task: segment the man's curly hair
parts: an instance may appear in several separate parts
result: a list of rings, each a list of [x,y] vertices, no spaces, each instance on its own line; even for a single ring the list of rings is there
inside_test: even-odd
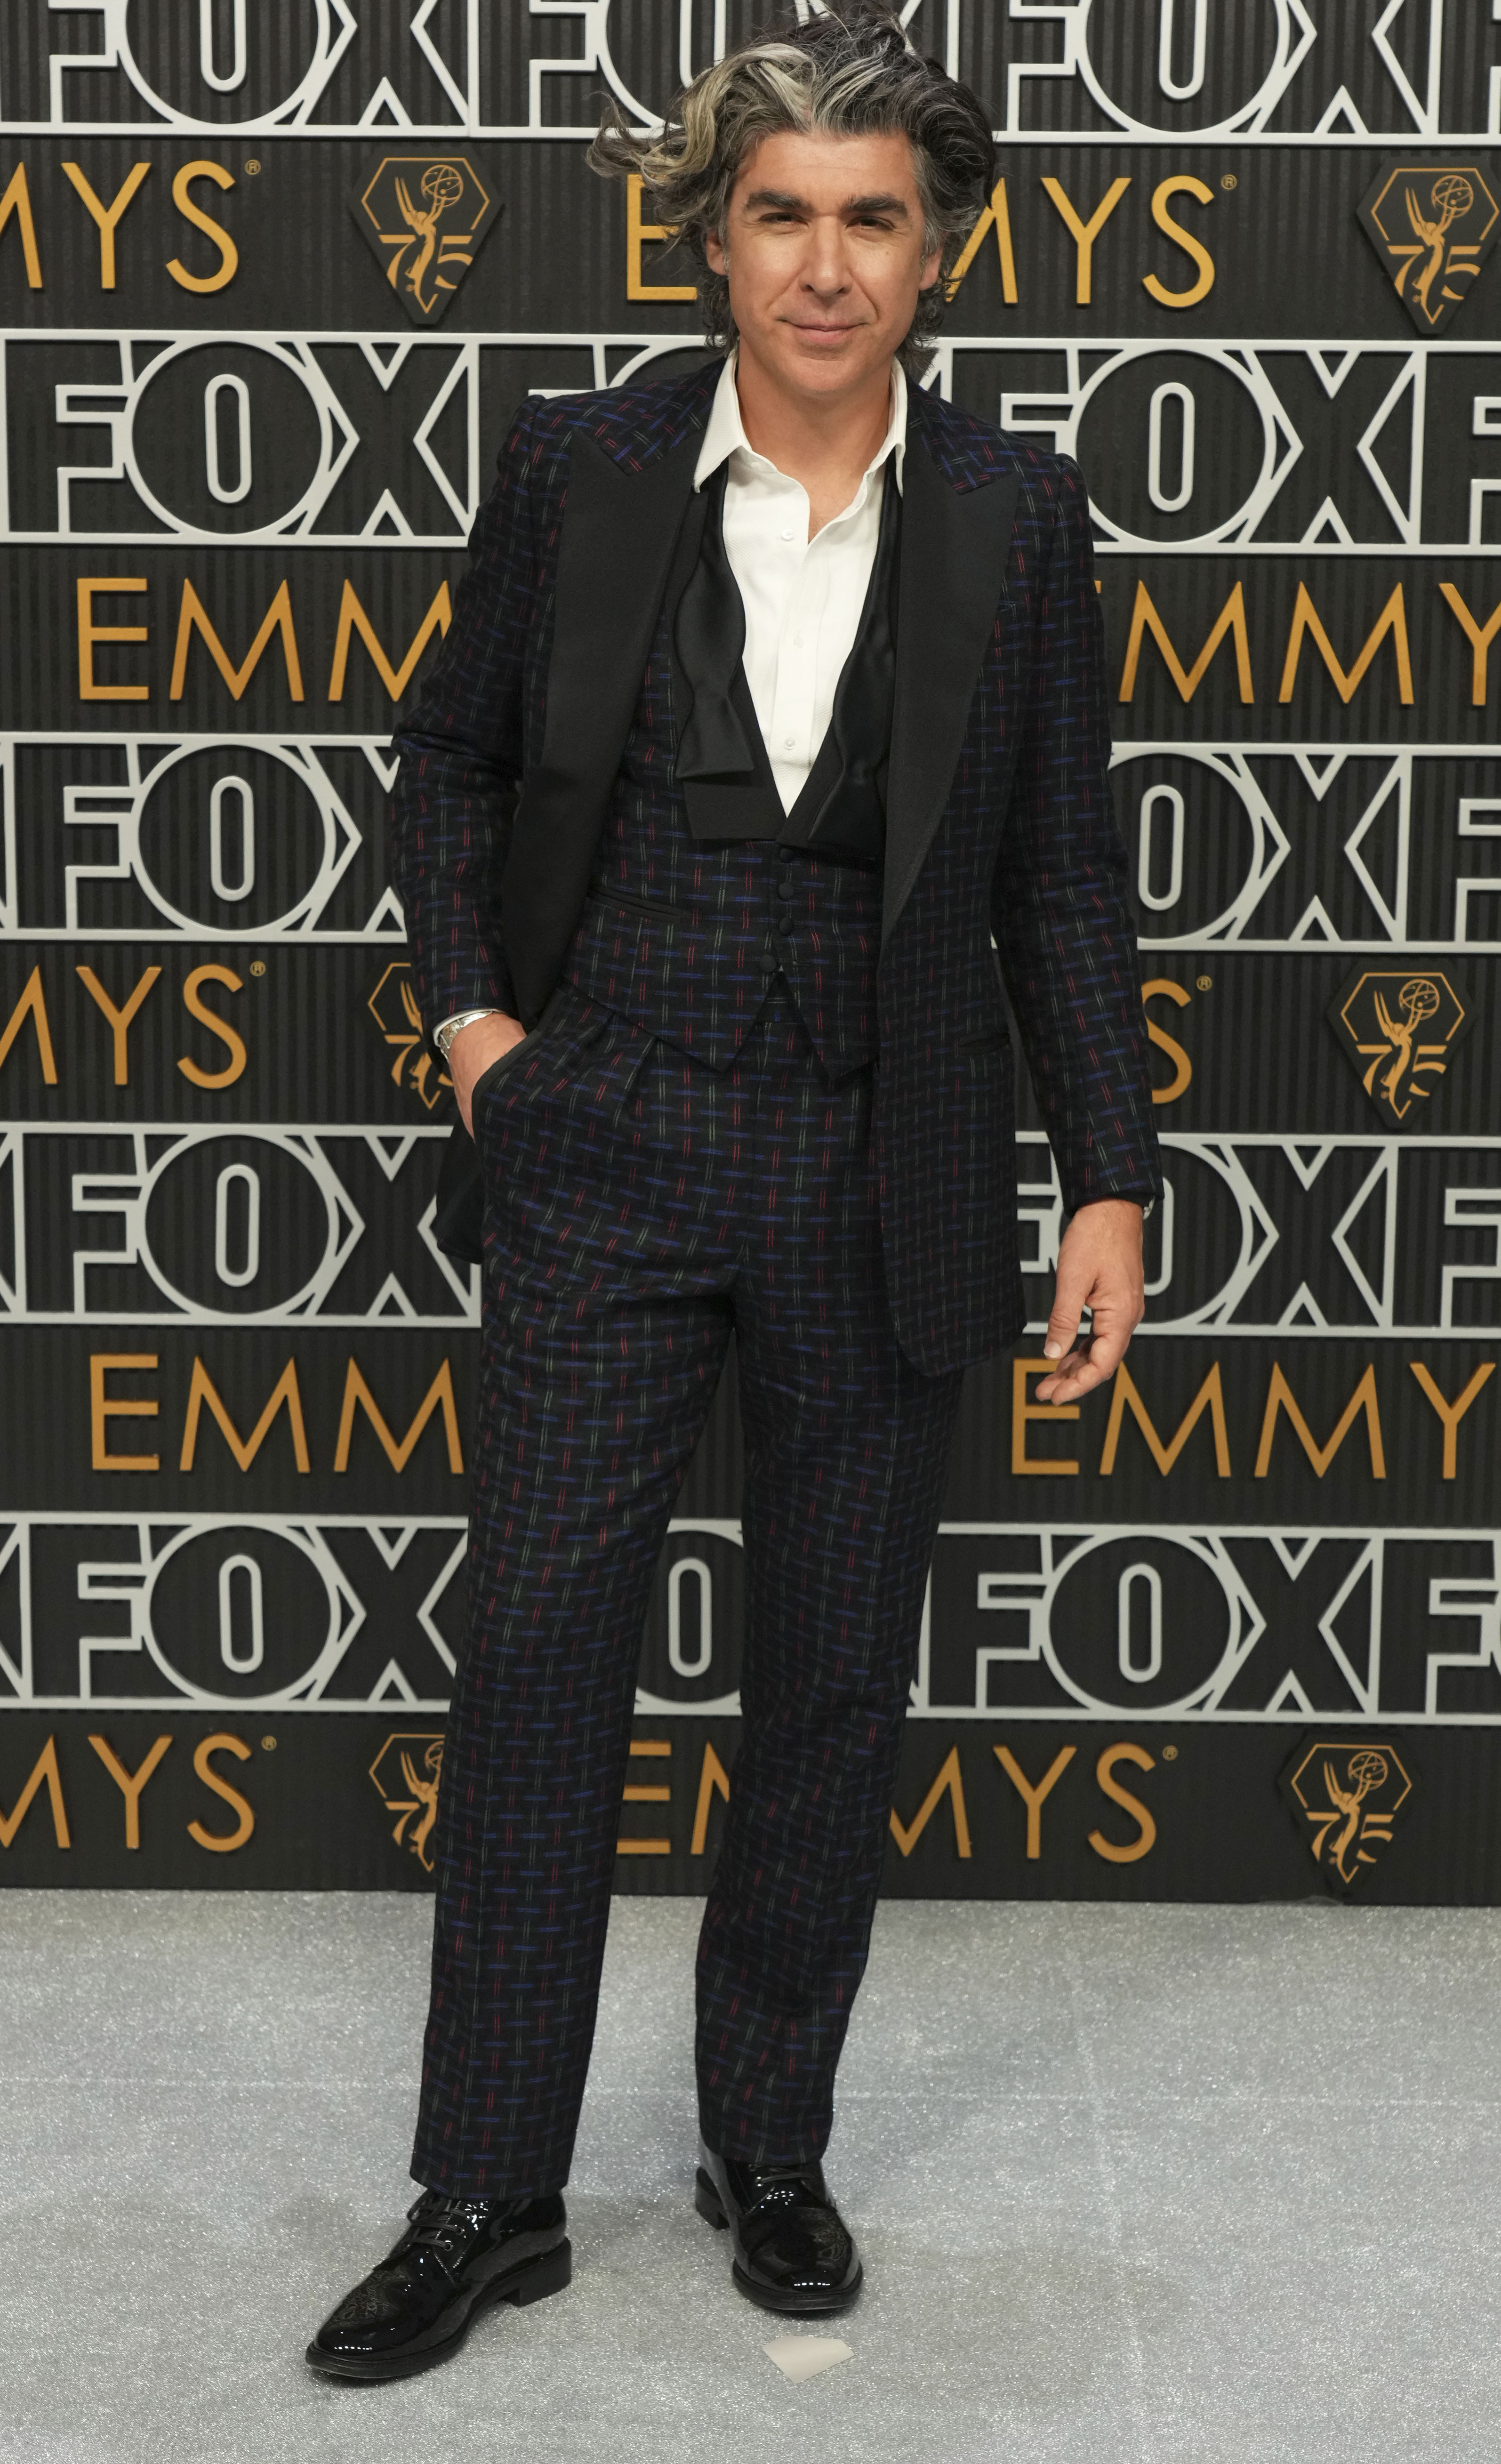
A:
[[[895,17],[876,0],[841,0],[808,21],[752,39],[704,72],[675,97],[660,133],[634,134],[618,104],[609,103],[587,159],[605,177],[640,174],[659,220],[678,231],[699,264],[699,299],[708,341],[728,350],[736,339],[727,278],[709,270],[704,245],[709,233],[724,239],[729,199],[745,158],[763,139],[779,133],[904,134],[910,142],[927,250],[941,251],[940,279],[924,293],[899,356],[909,374],[920,374],[942,316],[946,277],[963,239],[989,198],[993,177],[993,144],[987,113],[972,92],[911,48]]]

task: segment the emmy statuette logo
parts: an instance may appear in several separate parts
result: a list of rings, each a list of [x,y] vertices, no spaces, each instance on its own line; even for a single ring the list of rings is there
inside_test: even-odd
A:
[[[501,209],[468,154],[420,153],[383,156],[350,201],[356,221],[410,319],[419,325],[437,322],[472,266],[480,245]]]
[[[444,1744],[442,1732],[395,1732],[387,1736],[370,1769],[370,1777],[389,1812],[397,1816],[391,1836],[396,1843],[414,1856],[426,1873],[434,1871],[431,1839],[436,1817]]]
[[[451,1091],[451,1079],[442,1071],[426,1044],[411,983],[409,962],[396,961],[387,966],[366,1005],[393,1056],[389,1073],[393,1084],[415,1093],[427,1111],[434,1111],[446,1091]]]
[[[1385,1741],[1360,1740],[1332,1742],[1320,1740],[1301,1746],[1283,1777],[1283,1787],[1300,1833],[1332,1888],[1345,1894],[1358,1885],[1391,1841],[1395,1820],[1412,1793],[1414,1780],[1394,1748]]]
[[[1357,209],[1359,218],[1390,274],[1398,296],[1421,334],[1434,334],[1449,321],[1468,297],[1497,237],[1498,205],[1490,171],[1476,163],[1388,161]]]
[[[1425,1126],[1428,1102],[1449,1066],[1450,1056],[1468,1029],[1472,1015],[1447,970],[1416,966],[1401,969],[1357,969],[1326,1013],[1370,1100],[1391,1128]]]

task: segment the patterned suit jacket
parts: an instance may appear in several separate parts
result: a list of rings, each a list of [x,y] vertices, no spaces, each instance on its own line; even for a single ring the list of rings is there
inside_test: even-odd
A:
[[[1107,784],[1106,690],[1086,490],[1077,469],[916,389],[910,392],[878,1001],[880,1045],[875,1110],[887,1290],[902,1348],[928,1375],[973,1363],[1016,1338],[1024,1321],[1017,1245],[1012,1067],[1000,978],[1005,979],[1070,1211],[1099,1198],[1152,1199],[1161,1191],[1135,939],[1125,896],[1125,860]],[[402,759],[394,804],[397,884],[407,920],[418,1000],[428,1026],[459,1009],[497,1004],[534,1023],[558,978],[586,898],[603,820],[637,704],[717,374],[713,367],[662,385],[528,401],[505,444],[442,655],[398,739]]]

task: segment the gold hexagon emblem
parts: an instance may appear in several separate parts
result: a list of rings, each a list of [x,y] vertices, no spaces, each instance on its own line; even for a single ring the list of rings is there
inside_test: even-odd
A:
[[[1360,1074],[1362,1088],[1391,1128],[1421,1125],[1431,1096],[1448,1068],[1452,1052],[1471,1024],[1471,1014],[1449,970],[1414,963],[1400,969],[1359,968],[1347,981],[1327,1013],[1349,1059]]]
[[[435,1109],[445,1091],[451,1091],[451,1078],[441,1070],[426,1042],[412,987],[410,963],[395,960],[386,967],[366,1004],[393,1056],[389,1073],[393,1084],[415,1093],[429,1111]]]
[[[414,1855],[426,1872],[433,1871],[432,1834],[436,1819],[445,1734],[431,1730],[419,1732],[394,1732],[387,1736],[370,1768],[370,1777],[384,1802],[387,1812],[397,1815],[392,1837],[396,1843]]]
[[[1436,333],[1454,316],[1469,295],[1495,240],[1501,212],[1489,170],[1475,162],[1388,161],[1357,209],[1363,228],[1388,269],[1397,293],[1418,329],[1425,334]]]
[[[481,243],[500,212],[499,205],[468,153],[426,152],[384,155],[351,199],[355,219],[407,315],[415,323],[429,324],[440,319],[475,260]]]
[[[1317,1740],[1299,1749],[1283,1776],[1283,1791],[1316,1862],[1333,1887],[1346,1894],[1366,1876],[1391,1839],[1397,1816],[1412,1794],[1414,1779],[1394,1747],[1385,1740],[1348,1738],[1337,1741]]]

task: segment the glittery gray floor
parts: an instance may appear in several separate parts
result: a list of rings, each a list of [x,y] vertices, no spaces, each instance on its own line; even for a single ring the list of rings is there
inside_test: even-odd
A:
[[[842,2332],[855,2359],[802,2386],[788,2385],[760,2349],[778,2325],[732,2293],[724,2244],[691,2211],[690,1902],[618,1903],[589,2099],[570,2197],[576,2276],[564,2297],[486,2319],[453,2365],[383,2390],[328,2387],[304,2368],[300,2349],[323,2311],[385,2248],[401,2219],[429,1918],[426,1903],[402,1897],[14,1894],[1,1902],[0,2079],[7,2123],[0,2204],[5,2464],[328,2464],[514,2456],[533,2464],[766,2464],[767,2457],[962,2464],[1019,2453],[1031,2464],[1343,2464],[1500,2457],[1501,1912],[910,1904],[885,1906],[845,2061],[829,2176],[863,2244],[870,2285]]]

